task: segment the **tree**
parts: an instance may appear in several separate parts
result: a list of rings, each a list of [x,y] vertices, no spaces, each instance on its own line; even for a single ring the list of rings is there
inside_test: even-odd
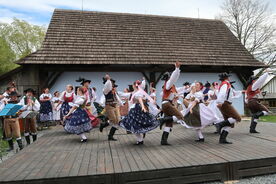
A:
[[[269,65],[273,65],[276,61],[276,45],[274,44],[276,39],[275,36],[275,22],[273,22],[273,18],[268,8],[269,4],[259,0],[225,0],[221,7],[222,13],[217,17],[224,22],[238,39],[255,58]]]
[[[17,67],[17,65],[13,62],[15,58],[15,53],[11,49],[6,41],[1,37],[0,38],[0,70],[0,75]]]
[[[33,52],[40,48],[41,45],[44,39],[46,31],[46,28],[42,26],[34,25],[28,23],[28,22],[14,18],[12,23],[11,24],[7,24],[3,23],[0,25],[0,34],[6,41],[15,54],[16,55],[15,59],[17,60],[28,55]]]

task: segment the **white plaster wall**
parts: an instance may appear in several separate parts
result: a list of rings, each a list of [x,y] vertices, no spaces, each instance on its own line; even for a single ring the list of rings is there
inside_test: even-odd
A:
[[[75,80],[79,78],[79,77],[83,77],[92,81],[91,86],[96,87],[97,89],[97,94],[99,97],[102,93],[103,84],[102,82],[102,78],[105,74],[105,72],[64,72],[58,79],[57,81],[51,89],[52,94],[55,91],[64,91],[66,84],[71,84],[75,86],[80,86]],[[128,85],[133,83],[135,80],[140,79],[140,81],[143,77],[142,73],[138,72],[109,72],[110,76],[115,79],[118,86],[118,90],[122,90],[128,87]],[[192,82],[196,81],[200,81],[204,83],[207,81],[211,82],[218,81],[218,73],[182,73],[176,85],[178,87],[182,86],[182,84],[186,81]],[[234,100],[233,104],[240,114],[244,114],[244,107],[243,98],[239,98]],[[232,74],[231,81],[237,81],[234,85],[236,90],[243,90],[243,85],[235,74]],[[159,95],[161,91],[164,81],[160,81],[156,86],[158,98],[159,105],[161,101],[161,96]]]

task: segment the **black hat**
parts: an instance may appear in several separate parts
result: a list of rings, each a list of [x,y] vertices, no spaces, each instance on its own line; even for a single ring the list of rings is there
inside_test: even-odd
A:
[[[221,73],[217,76],[219,76],[219,80],[222,81],[231,76],[229,73],[225,72],[223,73]]]
[[[30,92],[34,94],[37,92],[31,88],[27,88],[29,89],[24,90],[24,93],[26,93]]]
[[[230,83],[232,88],[235,89],[233,85],[233,84],[237,82],[235,81],[231,81]]]
[[[211,84],[207,81],[204,86],[205,87],[211,87]]]
[[[186,82],[183,83],[183,86],[190,85],[191,85],[191,83],[186,81]]]
[[[8,95],[11,96],[15,96],[20,97],[22,95],[20,95],[15,91],[12,92]]]
[[[76,82],[80,82],[81,84],[82,85],[87,82],[91,83],[91,80],[89,80],[84,78],[78,77],[80,78],[76,80]]]
[[[165,72],[167,73],[164,73],[161,79],[161,80],[165,80],[166,81],[167,79],[168,81],[171,75],[169,72]]]
[[[128,88],[129,92],[133,92],[134,91],[133,86],[134,85],[128,85]]]
[[[258,77],[253,75],[251,76],[250,76],[246,83],[246,87],[247,87],[251,84],[252,84],[253,81],[257,79],[258,79]]]

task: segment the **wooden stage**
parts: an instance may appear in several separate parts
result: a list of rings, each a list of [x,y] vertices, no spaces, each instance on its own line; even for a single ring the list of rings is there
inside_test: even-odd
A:
[[[250,176],[273,173],[276,173],[276,123],[259,123],[258,129],[262,134],[249,134],[248,131],[249,122],[244,121],[236,126],[230,135],[229,140],[235,143],[231,145],[224,145],[218,144],[218,135],[213,135],[214,127],[208,127],[204,132],[206,143],[198,143],[194,142],[195,136],[195,132],[176,125],[170,135],[169,141],[173,146],[160,146],[160,138],[162,133],[159,129],[147,134],[144,146],[134,146],[135,136],[130,134],[126,134],[123,130],[118,131],[116,135],[118,142],[109,142],[106,140],[107,132],[101,133],[96,129],[89,134],[89,143],[81,144],[78,136],[66,134],[61,127],[54,127],[52,131],[40,138],[35,142],[8,160],[0,164],[0,183],[26,183],[30,184],[35,183],[66,183],[121,184],[139,184],[184,183],[197,183],[205,181],[232,180]]]

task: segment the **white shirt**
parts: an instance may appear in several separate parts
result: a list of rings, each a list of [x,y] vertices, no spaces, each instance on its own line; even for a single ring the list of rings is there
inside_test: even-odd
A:
[[[39,99],[42,100],[46,97],[48,97],[49,100],[53,99],[52,98],[52,96],[49,92],[48,94],[44,93],[40,95]]]
[[[225,85],[222,85],[218,93],[217,100],[216,102],[219,104],[221,104],[225,102],[226,101],[230,102],[231,104],[234,98],[238,98],[242,96],[242,91],[237,91],[230,87],[229,90],[230,90],[228,100],[227,98],[228,92],[227,88],[227,84],[223,84]]]
[[[168,90],[176,83],[179,78],[180,74],[180,70],[179,68],[175,68],[175,69],[170,77],[171,78],[167,81],[166,86],[163,86],[167,89],[165,90]],[[172,93],[171,93],[167,99],[169,100],[173,100],[176,94]]]
[[[18,105],[22,105],[23,107],[22,106],[21,110],[34,111],[39,111],[40,109],[40,104],[38,100],[36,98],[34,104],[35,105],[29,106],[27,103],[25,106],[25,100],[26,96],[24,96],[20,101],[18,104]]]
[[[85,96],[77,96],[74,102],[73,106],[78,107],[81,105],[83,105],[85,101]]]

